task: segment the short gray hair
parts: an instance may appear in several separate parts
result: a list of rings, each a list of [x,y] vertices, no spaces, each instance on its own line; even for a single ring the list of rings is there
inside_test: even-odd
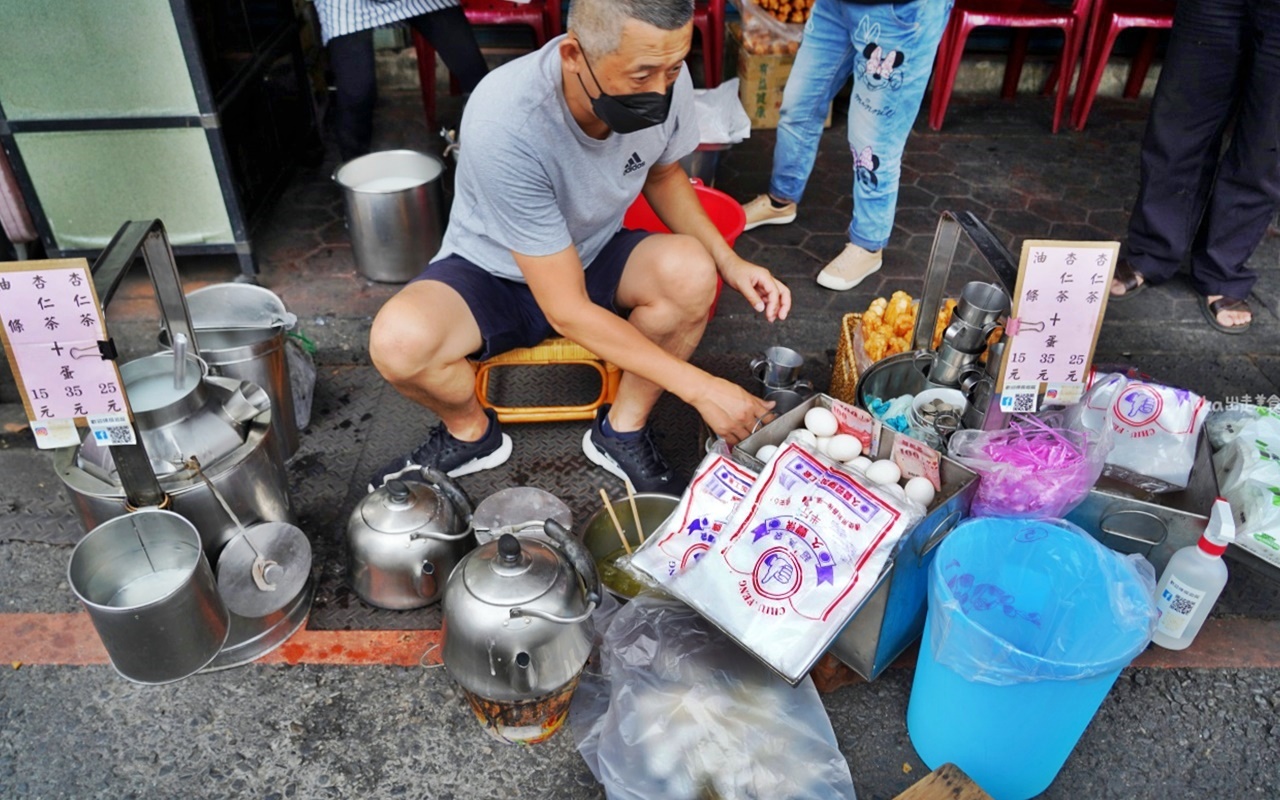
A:
[[[628,20],[636,20],[666,31],[676,30],[686,25],[693,16],[694,0],[571,0],[566,27],[574,33],[584,49],[592,56],[601,56],[615,52],[620,45],[622,30]]]

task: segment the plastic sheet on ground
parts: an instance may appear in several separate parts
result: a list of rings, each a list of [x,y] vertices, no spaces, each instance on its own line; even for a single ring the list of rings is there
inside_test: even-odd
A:
[[[602,637],[600,670],[585,672],[572,702],[569,722],[580,752],[611,800],[694,800],[711,796],[727,800],[826,800],[856,797],[853,781],[815,686],[807,677],[795,689],[743,652],[728,638],[684,604],[643,594],[617,612]]]

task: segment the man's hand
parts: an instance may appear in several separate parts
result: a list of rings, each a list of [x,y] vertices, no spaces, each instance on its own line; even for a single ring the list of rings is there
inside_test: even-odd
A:
[[[761,421],[767,421],[772,414],[773,402],[767,402],[749,393],[735,383],[705,373],[706,381],[698,390],[685,398],[698,412],[714,433],[724,439],[729,446],[735,445],[755,431]]]
[[[746,261],[730,251],[724,263],[718,264],[718,268],[725,283],[740,293],[757,312],[763,312],[769,322],[786,319],[791,307],[791,295],[788,287],[774,277],[768,269]]]

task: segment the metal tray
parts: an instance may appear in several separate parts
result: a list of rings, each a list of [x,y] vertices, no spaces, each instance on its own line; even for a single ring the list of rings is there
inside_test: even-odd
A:
[[[1079,526],[1113,550],[1143,555],[1153,564],[1157,577],[1161,574],[1174,552],[1197,542],[1207,527],[1209,510],[1220,493],[1207,434],[1202,428],[1197,447],[1197,453],[1186,490],[1161,494],[1149,493],[1106,477],[1101,478],[1083,502],[1066,516],[1067,520]],[[1230,545],[1227,552],[1227,557],[1280,582],[1280,569],[1242,548]]]
[[[928,509],[928,515],[903,536],[872,590],[831,646],[829,652],[868,681],[873,680],[922,634],[925,619],[928,575],[934,550],[956,525],[968,516],[970,504],[977,487],[977,474],[944,455],[941,462],[942,488]],[[829,395],[818,394],[775,420],[740,443],[730,454],[735,460],[758,472],[764,465],[753,455],[762,445],[781,443],[788,433],[803,425],[804,414],[815,405],[830,409],[834,400]],[[876,456],[883,458],[891,454],[896,432],[882,426]]]

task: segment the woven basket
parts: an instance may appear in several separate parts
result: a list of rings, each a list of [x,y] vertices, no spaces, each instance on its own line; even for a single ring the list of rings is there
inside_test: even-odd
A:
[[[830,385],[830,396],[850,404],[854,404],[856,386],[859,378],[854,353],[853,333],[860,324],[862,313],[846,313],[842,319],[839,341],[837,346]]]

